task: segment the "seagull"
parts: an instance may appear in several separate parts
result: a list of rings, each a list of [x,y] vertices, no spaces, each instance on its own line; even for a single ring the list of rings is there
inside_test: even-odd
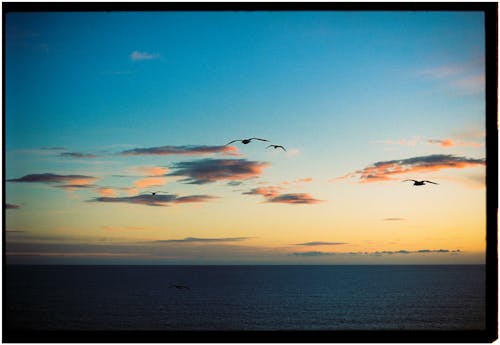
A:
[[[171,287],[169,288],[175,287],[173,288],[180,289],[184,289],[189,290],[191,289],[187,286],[174,284],[169,286]]]
[[[270,145],[266,147],[266,149],[272,147],[275,149],[280,148],[284,150],[285,152],[286,150],[283,146],[279,145],[276,145],[272,144],[274,145]]]
[[[248,144],[249,143],[253,140],[268,141],[270,140],[268,140],[259,138],[255,138],[256,137],[252,138],[239,140],[234,140],[230,142],[225,145],[226,146],[230,144],[235,142],[240,141],[244,144]]]
[[[420,186],[425,185],[426,181],[428,183],[437,184],[439,184],[431,181],[425,180],[420,181],[409,179],[407,180],[401,181],[403,182],[407,181],[411,181],[415,182],[412,184],[415,186]]]

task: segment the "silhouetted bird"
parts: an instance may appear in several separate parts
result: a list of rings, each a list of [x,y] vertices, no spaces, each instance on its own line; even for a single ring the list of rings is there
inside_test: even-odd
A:
[[[403,182],[407,181],[411,181],[415,182],[412,184],[415,186],[420,186],[425,185],[425,183],[439,184],[431,181],[426,180],[422,180],[420,181],[409,179],[407,180],[401,181]]]
[[[174,285],[170,285],[170,288],[173,288],[171,287],[178,289],[185,289],[189,290],[191,289],[187,286],[183,285],[172,284]]]
[[[268,148],[273,147],[275,149],[280,148],[284,150],[285,152],[286,150],[283,146],[279,145],[270,145],[265,148]]]
[[[168,193],[166,192],[160,191],[157,191],[153,192],[147,192],[152,194],[150,195],[154,195],[153,196],[157,194],[158,193]]]
[[[269,141],[269,140],[259,138],[255,138],[256,137],[252,138],[239,140],[234,140],[230,142],[225,145],[226,146],[232,143],[239,141],[243,143],[243,144],[247,144],[251,142],[252,140]]]

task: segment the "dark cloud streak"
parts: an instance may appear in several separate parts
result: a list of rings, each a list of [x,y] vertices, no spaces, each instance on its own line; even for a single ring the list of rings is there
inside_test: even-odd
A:
[[[170,204],[181,204],[185,203],[206,202],[217,197],[206,195],[195,195],[179,197],[174,194],[159,194],[155,195],[147,194],[138,195],[129,197],[98,197],[88,201],[91,202],[116,203],[124,203],[137,204],[151,206],[167,206]]]
[[[235,181],[244,180],[257,177],[261,175],[263,168],[268,167],[270,163],[251,161],[244,159],[200,159],[202,160],[180,162],[174,164],[172,173],[167,174],[167,176],[187,176],[182,181],[189,184],[202,184],[211,183],[224,180],[229,181]]]
[[[120,152],[120,155],[134,156],[141,155],[204,155],[218,153],[222,153],[232,155],[237,155],[237,148],[233,146],[214,146],[198,145],[200,146],[192,145],[185,145],[183,146],[167,146],[144,148],[136,148]]]

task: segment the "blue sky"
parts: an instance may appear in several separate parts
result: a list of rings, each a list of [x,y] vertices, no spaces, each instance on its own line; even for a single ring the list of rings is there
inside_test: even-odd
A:
[[[124,188],[132,182],[116,175],[134,175],[133,169],[142,166],[175,169],[175,164],[198,157],[152,155],[135,157],[120,155],[125,149],[196,145],[221,146],[232,140],[253,137],[267,138],[288,148],[287,153],[267,150],[263,144],[237,145],[241,159],[269,163],[260,176],[262,184],[272,185],[309,178],[314,181],[307,191],[326,203],[334,199],[353,198],[360,186],[339,185],[331,181],[379,162],[385,162],[434,155],[462,157],[466,168],[484,157],[484,45],[483,14],[478,12],[172,12],[50,13],[9,13],[6,18],[6,119],[5,123],[6,179],[18,179],[29,174],[83,175],[97,178],[100,184],[94,188]],[[169,182],[159,188],[189,194],[217,195],[219,208],[231,207],[222,200],[234,200],[235,192],[216,183],[205,186],[200,190],[181,182]],[[7,199],[20,203],[41,200],[30,183],[7,183]],[[462,182],[484,176],[483,167],[445,170]],[[74,211],[81,206],[91,218],[94,214],[83,201],[95,196],[86,188],[70,196]],[[39,192],[56,209],[69,197],[55,188],[42,188]],[[11,229],[21,229],[20,211],[36,223],[37,212],[28,208],[9,212]],[[303,238],[303,242],[338,242],[336,238]],[[258,182],[251,180],[243,191],[257,187]],[[248,207],[249,196],[245,196],[240,208]],[[326,208],[325,203],[306,207]],[[82,154],[63,156],[62,151]]]

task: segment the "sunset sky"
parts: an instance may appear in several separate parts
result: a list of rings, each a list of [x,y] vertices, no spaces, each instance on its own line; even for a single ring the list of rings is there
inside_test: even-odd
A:
[[[485,124],[484,20],[482,12],[183,12],[9,13],[5,20],[5,155],[6,245],[7,263],[136,264],[327,264],[484,263],[486,227],[485,188]],[[404,179],[429,180],[438,183],[415,187]],[[231,140],[259,137],[270,142],[255,140],[246,145]],[[287,150],[267,148],[271,144],[283,145]]]

